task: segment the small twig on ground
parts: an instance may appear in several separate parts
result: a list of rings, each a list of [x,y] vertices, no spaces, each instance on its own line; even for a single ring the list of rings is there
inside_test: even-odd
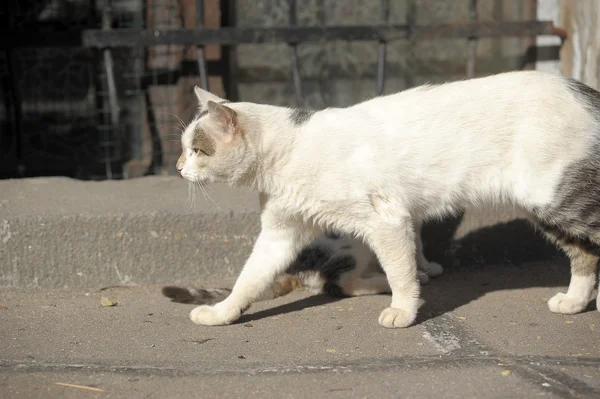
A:
[[[205,339],[195,340],[187,339],[183,339],[184,342],[189,342],[199,344],[203,344],[209,341],[215,339],[213,338],[207,338]]]
[[[82,389],[100,392],[104,392],[104,390],[99,388],[92,387],[79,385],[71,384],[67,383],[55,382],[56,385],[67,387]]]

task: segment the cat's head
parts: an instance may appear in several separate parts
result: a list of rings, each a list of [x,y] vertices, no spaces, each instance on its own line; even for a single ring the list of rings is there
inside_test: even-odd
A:
[[[219,182],[234,184],[247,174],[252,167],[256,158],[248,141],[240,122],[240,115],[231,107],[227,101],[195,86],[194,90],[199,102],[199,112],[186,128],[181,136],[182,152],[176,164],[177,169],[186,180],[193,182],[204,182],[208,183]]]

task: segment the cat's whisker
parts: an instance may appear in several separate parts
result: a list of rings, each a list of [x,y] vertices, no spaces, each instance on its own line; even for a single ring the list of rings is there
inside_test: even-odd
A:
[[[202,182],[200,182],[200,186],[206,194],[211,201],[212,201],[215,206],[221,210],[223,210],[212,198],[210,195],[204,188],[209,187],[207,184],[202,184]],[[210,189],[214,192],[214,190]]]
[[[183,120],[178,116],[172,113],[166,113],[168,114],[175,117],[179,122],[183,129],[184,131],[187,126]]]
[[[198,188],[199,187],[201,192],[202,192],[205,202],[208,203],[208,201],[206,197],[206,194],[201,184],[201,181],[197,180],[196,179],[195,184]]]
[[[187,204],[189,200],[190,202],[191,192],[191,184],[188,184],[188,195],[185,203],[183,204]]]
[[[178,133],[171,133],[166,136],[168,137],[178,138],[179,139],[184,132],[184,130],[177,126],[174,126],[172,127],[176,129],[180,132]]]
[[[207,184],[205,184],[205,187],[213,192],[219,199],[221,198],[220,194]]]
[[[193,203],[193,192],[194,190],[192,182],[188,183],[188,197],[186,201],[186,205],[189,201],[189,205],[187,213],[190,213],[192,209]]]

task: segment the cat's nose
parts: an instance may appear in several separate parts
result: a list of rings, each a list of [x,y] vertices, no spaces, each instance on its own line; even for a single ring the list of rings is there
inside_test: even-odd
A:
[[[178,172],[181,172],[183,168],[183,166],[181,166],[177,165],[176,168]]]

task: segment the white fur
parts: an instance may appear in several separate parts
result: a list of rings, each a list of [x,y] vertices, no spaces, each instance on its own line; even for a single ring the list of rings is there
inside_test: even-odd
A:
[[[551,311],[556,313],[571,314],[579,313],[585,309],[591,299],[594,286],[596,282],[596,277],[594,273],[586,276],[582,276],[573,274],[571,279],[567,293],[559,293],[552,297],[548,302],[548,306]]]
[[[509,73],[437,86],[426,86],[370,100],[345,109],[332,108],[317,112],[306,123],[296,126],[290,119],[290,109],[250,103],[227,104],[238,116],[238,127],[244,132],[237,147],[221,141],[210,116],[193,122],[183,135],[182,143],[188,151],[195,124],[200,124],[216,141],[230,169],[226,178],[222,178],[225,161],[198,158],[190,152],[181,172],[184,177],[205,182],[226,181],[233,185],[259,191],[263,199],[262,231],[230,297],[213,307],[203,307],[194,310],[191,319],[200,324],[226,324],[236,319],[285,268],[298,251],[327,227],[362,238],[377,255],[387,276],[392,293],[391,307],[382,312],[378,322],[385,327],[406,327],[416,319],[419,295],[416,263],[420,251],[415,232],[423,220],[442,217],[465,208],[507,203],[526,210],[552,203],[557,184],[568,166],[586,155],[596,122],[566,87],[562,78],[533,71]],[[202,105],[206,100],[201,92],[198,99]]]

